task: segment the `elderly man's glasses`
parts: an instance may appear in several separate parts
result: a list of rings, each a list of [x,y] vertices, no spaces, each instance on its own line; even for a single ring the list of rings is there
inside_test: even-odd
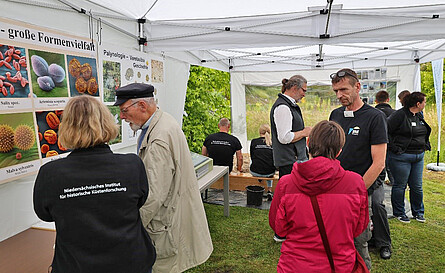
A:
[[[128,106],[120,110],[122,114],[123,113],[124,114],[128,112],[128,108],[129,108],[138,103],[140,101],[137,101]]]
[[[333,79],[337,77],[340,77],[341,78],[346,76],[347,75],[351,77],[352,77],[358,81],[360,80],[353,74],[349,72],[345,71],[340,71],[336,73],[332,73],[330,76],[331,79]]]

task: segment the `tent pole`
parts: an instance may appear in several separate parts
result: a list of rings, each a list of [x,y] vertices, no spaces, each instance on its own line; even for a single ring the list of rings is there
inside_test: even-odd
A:
[[[139,49],[142,53],[144,50],[144,46],[147,42],[147,40],[144,34],[144,25],[146,21],[145,17],[140,19],[138,19],[139,37],[138,38],[139,45]]]

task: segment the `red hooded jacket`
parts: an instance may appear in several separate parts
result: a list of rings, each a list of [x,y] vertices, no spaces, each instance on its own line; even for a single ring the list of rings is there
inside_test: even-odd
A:
[[[354,172],[346,171],[341,167],[339,160],[333,160],[320,156],[303,163],[295,163],[291,174],[281,177],[275,191],[269,214],[269,224],[276,234],[287,237],[281,248],[281,254],[277,268],[277,272],[330,272],[330,266],[319,231],[309,196],[316,195],[325,227],[333,258],[336,272],[351,272],[355,263],[356,253],[353,238],[361,234],[367,226],[369,221],[368,202],[368,195],[362,177]]]

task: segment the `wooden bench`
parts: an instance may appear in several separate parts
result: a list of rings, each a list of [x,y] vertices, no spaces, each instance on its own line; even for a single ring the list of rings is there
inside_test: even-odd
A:
[[[266,180],[273,180],[273,186],[272,188],[274,192],[276,186],[279,179],[278,175],[276,175],[272,178],[255,177],[248,173],[242,173],[238,174],[232,173],[229,176],[229,189],[232,190],[245,191],[247,186],[252,185],[256,185],[264,187],[267,191],[267,184]],[[219,179],[219,180],[212,184],[210,188],[219,189],[223,189],[223,179]],[[260,179],[263,182],[259,182]]]

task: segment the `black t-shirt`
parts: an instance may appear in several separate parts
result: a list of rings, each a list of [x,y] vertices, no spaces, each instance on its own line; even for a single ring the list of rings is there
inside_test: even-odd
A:
[[[411,153],[418,154],[424,152],[425,148],[426,141],[425,137],[427,133],[427,129],[424,123],[420,120],[418,116],[414,115],[409,117],[409,121],[412,128],[412,138],[406,150],[406,153]]]
[[[256,173],[265,175],[270,174],[275,172],[275,168],[273,160],[273,151],[271,146],[267,146],[265,142],[265,137],[259,137],[261,138],[252,139],[250,147],[250,155],[252,163],[251,162],[250,170]]]
[[[332,111],[329,119],[338,123],[344,130],[346,137],[346,141],[341,153],[338,158],[343,169],[353,171],[363,176],[372,163],[371,149],[371,145],[383,144],[388,142],[387,135],[386,115],[383,112],[365,103],[361,108],[354,112],[353,111],[354,117],[344,117],[345,107],[338,108]]]
[[[236,137],[224,132],[217,132],[219,133],[212,134],[207,137],[204,142],[204,145],[207,149],[209,157],[213,159],[213,164],[223,166],[229,166],[229,171],[232,171],[233,165],[233,156],[237,150],[241,150],[242,148],[240,141]]]

